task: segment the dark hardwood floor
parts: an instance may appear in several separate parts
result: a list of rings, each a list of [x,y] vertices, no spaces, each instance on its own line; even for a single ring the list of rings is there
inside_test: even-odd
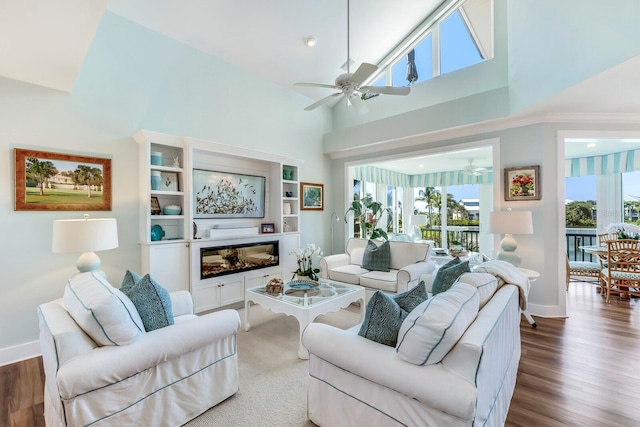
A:
[[[521,325],[522,339],[522,354],[516,386],[506,426],[640,426],[640,400],[637,393],[640,388],[640,299],[624,300],[614,296],[610,304],[606,304],[593,285],[585,283],[572,283],[568,292],[568,319],[547,319],[536,317],[537,328],[533,329],[523,318]],[[43,387],[44,375],[40,357],[0,367],[0,427],[43,427]]]

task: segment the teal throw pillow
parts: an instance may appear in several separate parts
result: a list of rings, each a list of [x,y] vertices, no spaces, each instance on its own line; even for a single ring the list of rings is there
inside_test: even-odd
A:
[[[124,277],[129,281],[121,287],[121,291],[131,300],[136,308],[144,326],[147,332],[174,324],[171,301],[168,291],[161,286],[156,282],[147,274],[131,285],[130,280],[127,276],[129,272]]]
[[[390,269],[390,244],[387,240],[378,247],[373,241],[369,240],[366,247],[363,255],[362,268],[369,270],[388,272]]]
[[[427,293],[425,283],[420,281],[420,284],[410,290],[403,293],[392,296],[381,291],[376,291],[372,296],[367,305],[366,310],[365,317],[358,334],[366,338],[379,343],[390,346],[395,347],[397,342],[399,330],[404,320],[413,309],[427,299]]]
[[[439,269],[432,285],[432,293],[434,296],[439,293],[447,291],[457,280],[464,272],[470,272],[469,261],[461,262],[457,257],[453,258],[459,261],[447,267],[451,262],[444,265]]]
[[[135,285],[142,277],[136,273],[129,270],[127,270],[121,284],[120,290],[123,292],[127,289]]]

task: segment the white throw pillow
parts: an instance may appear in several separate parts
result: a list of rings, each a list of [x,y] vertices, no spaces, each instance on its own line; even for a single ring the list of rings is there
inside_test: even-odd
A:
[[[410,313],[404,321],[400,329],[396,348],[397,356],[406,361],[418,365],[428,365],[440,362],[444,357],[455,345],[477,315],[479,307],[479,298],[477,289],[473,286],[462,282],[457,282],[450,289],[424,301]]]
[[[88,272],[79,274],[70,279],[65,289],[63,301],[67,310],[78,325],[99,345],[123,345],[130,344],[145,333],[144,326],[135,307],[128,297],[119,290],[110,285],[103,277],[95,273]]]
[[[479,273],[472,272],[463,274],[459,277],[458,281],[466,283],[474,286],[478,289],[479,299],[479,308],[482,309],[487,302],[491,299],[498,288],[498,279],[490,273],[479,272]]]

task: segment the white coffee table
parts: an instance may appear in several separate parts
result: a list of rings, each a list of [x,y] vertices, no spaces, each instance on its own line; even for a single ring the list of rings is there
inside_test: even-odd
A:
[[[250,309],[251,305],[257,304],[276,313],[282,313],[293,316],[298,320],[300,328],[298,357],[302,359],[309,359],[309,354],[307,350],[302,344],[302,335],[306,327],[319,315],[338,311],[349,306],[353,302],[360,301],[360,321],[364,320],[365,308],[365,287],[324,279],[320,279],[318,288],[310,290],[295,290],[286,285],[283,293],[276,295],[268,294],[264,286],[245,289],[245,331],[249,331],[251,327],[250,320]]]

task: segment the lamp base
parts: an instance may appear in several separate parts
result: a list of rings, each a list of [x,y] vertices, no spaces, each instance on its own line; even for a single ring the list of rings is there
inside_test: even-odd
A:
[[[77,259],[76,264],[77,269],[81,272],[89,272],[94,271],[99,269],[101,262],[100,258],[93,252],[85,252]]]
[[[514,251],[499,251],[496,256],[496,259],[508,262],[517,267],[520,265],[521,261],[521,256],[517,253]]]

